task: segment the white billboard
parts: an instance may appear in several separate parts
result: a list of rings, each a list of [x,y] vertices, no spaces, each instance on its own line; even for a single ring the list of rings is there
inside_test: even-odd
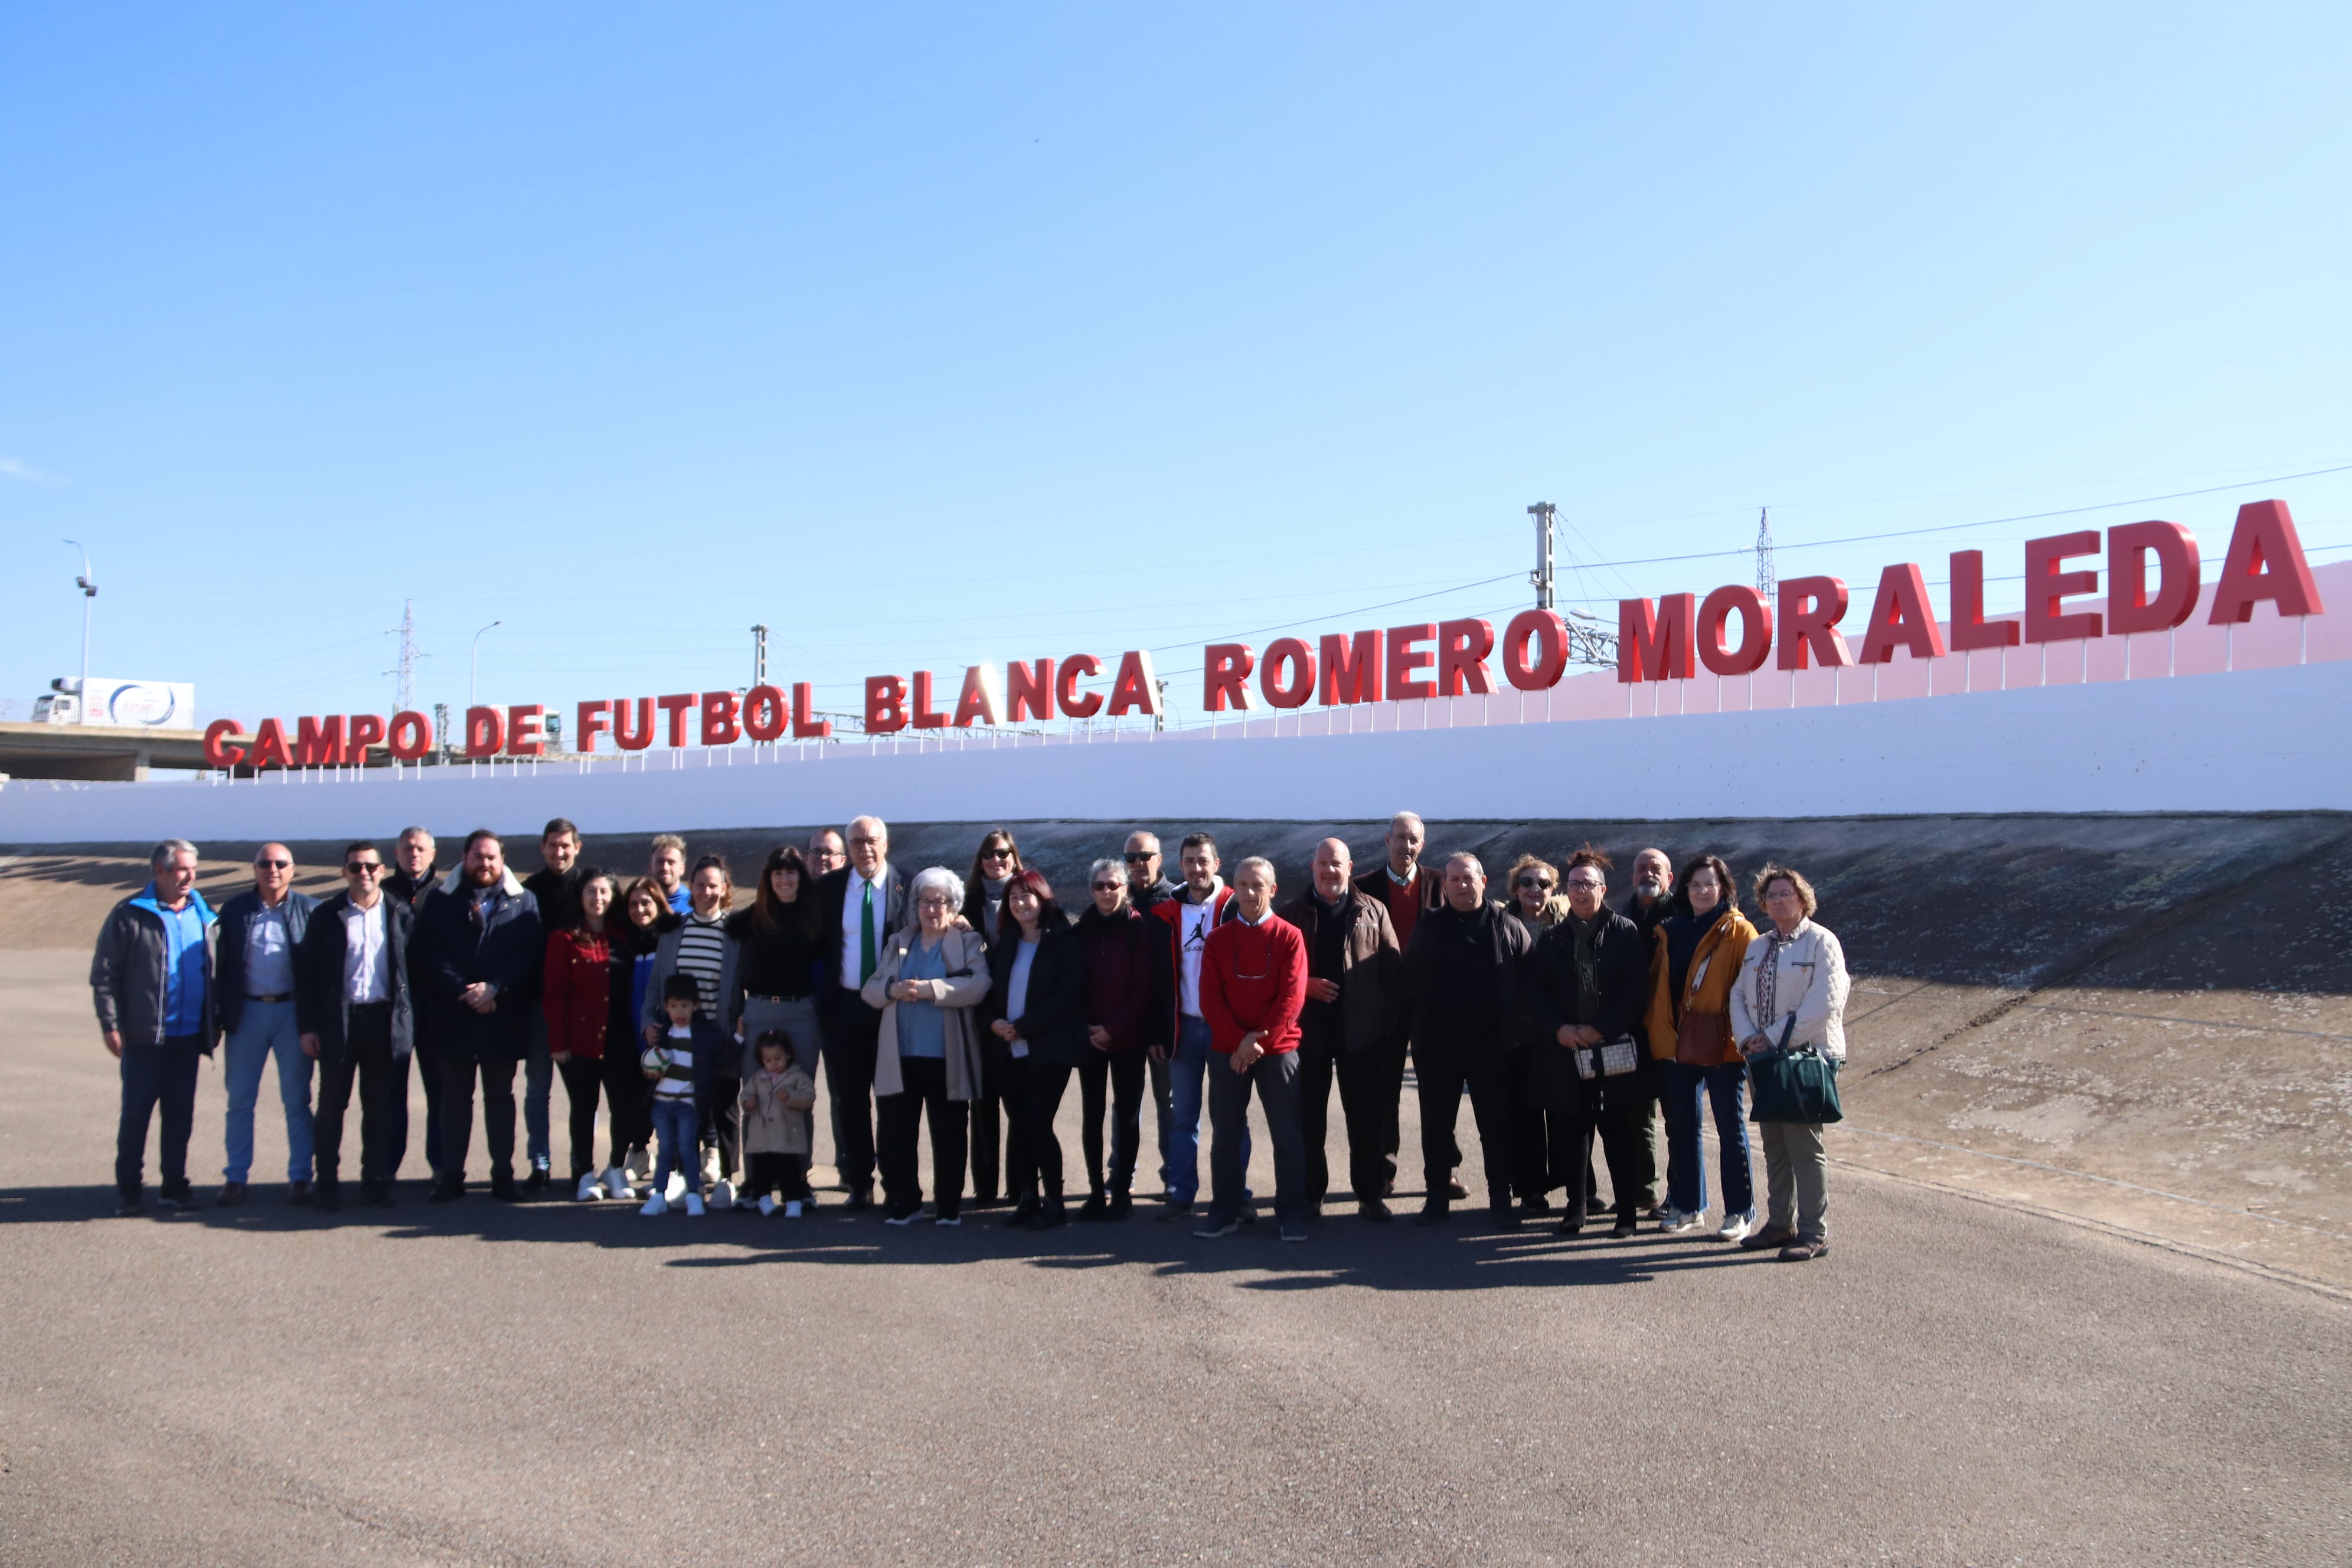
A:
[[[194,686],[188,683],[91,677],[89,681],[89,700],[79,705],[79,722],[90,725],[160,729],[195,729]],[[54,684],[60,692],[79,695],[80,679],[68,677]],[[77,721],[69,716],[61,721]]]

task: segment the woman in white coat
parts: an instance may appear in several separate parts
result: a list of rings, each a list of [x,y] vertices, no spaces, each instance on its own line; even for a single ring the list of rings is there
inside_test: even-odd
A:
[[[1749,943],[1731,1001],[1731,1024],[1743,1058],[1782,1044],[1792,1049],[1811,1047],[1829,1062],[1842,1062],[1846,1055],[1843,1019],[1850,985],[1841,946],[1835,935],[1811,920],[1818,904],[1812,889],[1801,873],[1769,865],[1757,876],[1753,889],[1770,924]],[[1777,1247],[1781,1261],[1803,1261],[1826,1256],[1826,1159],[1822,1123],[1759,1121],[1768,1173],[1769,1215],[1765,1227],[1739,1242],[1748,1250]]]

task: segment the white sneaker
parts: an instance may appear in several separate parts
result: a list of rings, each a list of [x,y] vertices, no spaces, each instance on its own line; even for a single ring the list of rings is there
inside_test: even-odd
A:
[[[656,1193],[650,1197],[639,1211],[642,1217],[656,1217],[667,1214],[669,1209],[669,1204],[663,1194]]]
[[[1669,1208],[1662,1212],[1659,1230],[1664,1234],[1685,1234],[1699,1228],[1703,1221],[1705,1210],[1689,1213]]]
[[[685,1200],[685,1208],[688,1216],[698,1217],[705,1215],[706,1208],[703,1198],[699,1194],[688,1193]]]
[[[627,1174],[622,1167],[615,1166],[607,1170],[604,1178],[606,1192],[612,1198],[625,1200],[632,1196],[631,1184]]]
[[[685,1195],[687,1184],[682,1171],[673,1171],[668,1180],[664,1195],[673,1204],[677,1202]]]
[[[772,1216],[778,1205],[772,1194],[763,1194],[760,1199],[757,1205],[759,1211],[762,1216]]]
[[[801,1200],[788,1200],[783,1206],[784,1216],[788,1219],[798,1219],[803,1216],[803,1205]]]
[[[642,1182],[650,1175],[653,1166],[650,1150],[639,1148],[629,1151],[622,1166],[635,1182]]]
[[[721,1167],[719,1152],[715,1146],[703,1152],[702,1171],[706,1187],[722,1181],[725,1173]]]
[[[602,1183],[593,1173],[582,1176],[576,1193],[576,1202],[595,1202],[604,1195]]]
[[[711,1190],[710,1204],[722,1210],[731,1209],[739,1206],[734,1187],[730,1182],[723,1179],[717,1181]]]
[[[1752,1211],[1747,1214],[1727,1215],[1721,1227],[1716,1234],[1718,1240],[1735,1243],[1742,1240],[1755,1229],[1755,1217]]]

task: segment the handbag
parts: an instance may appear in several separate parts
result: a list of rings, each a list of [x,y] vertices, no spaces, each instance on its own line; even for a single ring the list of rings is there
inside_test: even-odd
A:
[[[1639,1060],[1638,1048],[1632,1037],[1628,1036],[1593,1047],[1579,1047],[1574,1053],[1579,1078],[1584,1079],[1621,1077],[1636,1071]]]
[[[1751,1121],[1825,1124],[1843,1120],[1836,1079],[1837,1063],[1822,1057],[1810,1047],[1791,1049],[1789,1045],[1794,1024],[1793,1014],[1783,1027],[1780,1042],[1748,1058],[1748,1075],[1752,1086]]]
[[[1706,1014],[1685,1010],[1678,1023],[1674,1060],[1682,1065],[1696,1068],[1721,1066],[1729,1057],[1732,1041],[1729,1019],[1727,1014]]]

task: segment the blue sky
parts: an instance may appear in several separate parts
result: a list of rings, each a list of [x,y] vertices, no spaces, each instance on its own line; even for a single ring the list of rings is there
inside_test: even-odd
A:
[[[2035,523],[1804,551],[1802,542],[1993,519],[2352,464],[2347,202],[2352,13],[2323,6],[1574,7],[100,6],[19,3],[0,10],[0,695],[26,699],[79,663],[78,538],[97,559],[96,672],[194,681],[206,716],[389,710],[394,625],[415,600],[423,702],[464,703],[476,627],[484,700],[548,702],[742,684],[754,620],[772,626],[772,672],[852,707],[864,675],[1148,646],[1190,708],[1202,642],[1278,624],[1305,633],[1522,607],[1529,591],[1507,580],[1358,616],[1357,608],[1527,570],[1531,500],[1562,508],[1565,600],[1706,589],[1750,574],[1746,561],[1594,565],[1746,545],[1770,504],[1784,573],[1839,571],[1865,596],[1882,564],[1979,544],[2008,576],[2029,534],[2162,515],[2191,525],[2217,561],[2239,500],[2284,494],[2322,562],[2352,547],[2352,473]]]

